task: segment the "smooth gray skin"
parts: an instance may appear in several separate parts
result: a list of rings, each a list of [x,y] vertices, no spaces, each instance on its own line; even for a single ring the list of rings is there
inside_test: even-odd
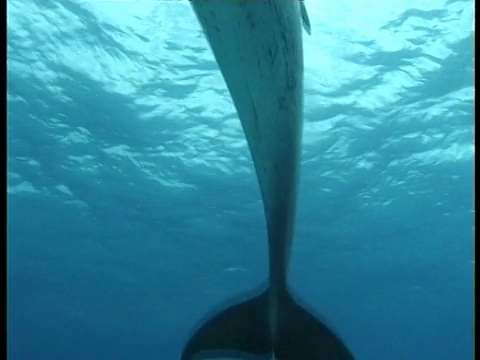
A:
[[[239,116],[248,143],[261,191],[268,230],[271,297],[274,306],[277,292],[286,287],[292,237],[293,237],[300,163],[303,116],[303,55],[301,10],[299,1],[192,1],[191,3],[213,51],[229,90]]]

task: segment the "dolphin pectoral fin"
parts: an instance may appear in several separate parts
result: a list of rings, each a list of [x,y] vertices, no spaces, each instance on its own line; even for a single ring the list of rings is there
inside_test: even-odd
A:
[[[287,292],[281,299],[280,306],[278,314],[279,318],[275,344],[274,345],[276,358],[282,360],[354,360],[353,356],[337,335],[324,324],[296,302]]]
[[[300,0],[300,9],[303,26],[306,32],[310,35],[311,35],[311,27],[307,11],[305,5],[304,0]]]
[[[268,302],[267,293],[265,292],[259,296],[230,307],[214,316],[201,326],[189,340],[184,349],[181,360],[223,358],[233,357],[250,358],[258,359],[272,353],[272,343],[268,323]]]

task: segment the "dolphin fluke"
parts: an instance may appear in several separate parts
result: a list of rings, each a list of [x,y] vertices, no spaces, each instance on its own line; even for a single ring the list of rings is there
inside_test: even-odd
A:
[[[278,298],[276,317],[271,311],[272,307],[269,304],[269,290],[258,296],[246,301],[228,308],[214,316],[203,324],[190,339],[184,349],[182,360],[212,359],[214,358],[271,359],[273,354],[277,360],[354,360],[353,356],[339,338],[325,325],[306,310],[296,303],[286,290]]]
[[[285,292],[284,296],[280,296],[281,301],[279,305],[277,331],[275,345],[275,358],[282,360],[354,360],[353,356],[338,336],[323,323],[312,314],[301,306],[291,297],[289,293]]]
[[[229,356],[241,356],[254,355],[259,356],[271,354],[272,345],[268,322],[268,292],[263,292],[262,294],[244,302],[232,306],[214,316],[201,326],[189,340],[184,349],[182,356],[182,360],[186,360],[210,358],[219,358]]]

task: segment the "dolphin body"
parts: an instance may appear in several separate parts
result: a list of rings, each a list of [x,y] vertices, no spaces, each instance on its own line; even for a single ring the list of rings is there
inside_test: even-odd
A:
[[[209,319],[190,338],[183,351],[182,360],[235,357],[263,357],[284,360],[351,360],[353,356],[339,338],[313,315],[296,303],[289,291],[287,279],[291,242],[293,237],[300,163],[303,120],[303,63],[302,24],[310,34],[310,25],[303,1],[282,0],[190,0],[191,5],[201,25],[225,80],[243,128],[257,175],[263,201],[268,233],[269,255],[269,282],[261,294],[228,308]]]

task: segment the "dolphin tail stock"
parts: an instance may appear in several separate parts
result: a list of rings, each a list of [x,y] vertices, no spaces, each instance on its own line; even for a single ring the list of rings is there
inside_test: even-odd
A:
[[[269,302],[270,290],[268,289],[259,295],[232,306],[218,313],[205,322],[193,335],[186,344],[181,360],[205,359],[235,357],[259,359],[260,358],[271,359],[273,353],[278,360],[354,360],[353,356],[340,339],[329,328],[296,302],[288,291],[284,291],[278,298],[275,326],[270,318],[272,314]]]

